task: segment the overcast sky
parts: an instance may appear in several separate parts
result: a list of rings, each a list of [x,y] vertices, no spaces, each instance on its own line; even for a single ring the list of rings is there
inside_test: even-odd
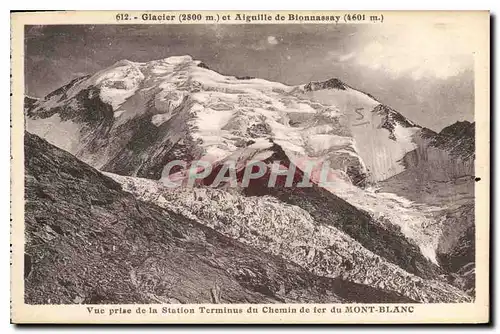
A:
[[[189,54],[222,74],[243,76],[247,75],[290,84],[301,84],[316,80],[324,80],[335,77],[358,89],[369,93],[417,123],[437,131],[458,120],[473,120],[474,101],[473,58],[462,28],[445,25],[422,26],[331,25],[160,25],[36,26],[26,27],[26,93],[40,98],[78,76],[93,73],[122,59],[141,62],[164,58],[169,56]]]

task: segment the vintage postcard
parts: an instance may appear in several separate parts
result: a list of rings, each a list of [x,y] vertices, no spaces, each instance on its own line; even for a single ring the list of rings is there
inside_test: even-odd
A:
[[[489,323],[489,151],[490,129],[489,82],[489,11],[419,12],[168,11],[154,12],[75,11],[12,13],[12,228],[12,322],[22,323]]]

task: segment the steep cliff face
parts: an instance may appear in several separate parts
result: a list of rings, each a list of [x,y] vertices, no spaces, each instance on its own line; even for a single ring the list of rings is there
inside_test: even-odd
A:
[[[379,184],[380,190],[394,193],[419,203],[436,205],[433,215],[441,225],[439,238],[436,249],[438,259],[441,266],[454,273],[462,272],[465,276],[455,280],[473,294],[474,280],[474,261],[475,256],[474,227],[475,216],[474,209],[474,187],[475,179],[474,175],[475,151],[475,124],[466,121],[453,124],[445,128],[439,133],[428,133],[419,143],[418,148],[404,156],[405,171]]]
[[[314,275],[292,262],[265,252],[215,231],[180,213],[144,202],[123,191],[118,183],[63,151],[36,136],[25,133],[26,160],[25,249],[25,301],[29,304],[169,303],[242,303],[313,302],[327,303],[342,302],[411,302],[411,298],[364,284],[360,284],[341,278],[327,278]]]
[[[471,178],[474,176],[475,142],[475,123],[465,122],[458,122],[445,128],[439,133],[428,133],[418,142],[418,146],[415,150],[410,152],[404,157],[403,162],[407,170],[405,174],[411,174],[416,177],[425,181],[430,181],[445,182],[463,178]]]
[[[394,192],[416,202],[434,204],[444,207],[457,206],[473,202],[474,198],[475,124],[468,122],[458,122],[437,133],[429,133],[420,140],[416,149],[406,154],[403,160],[407,170],[379,184],[381,190]]]

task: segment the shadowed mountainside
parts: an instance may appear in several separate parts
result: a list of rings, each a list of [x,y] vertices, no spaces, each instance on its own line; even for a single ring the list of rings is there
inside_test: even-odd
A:
[[[394,293],[388,293],[360,284],[312,275],[298,266],[278,257],[266,254],[226,237],[215,231],[178,214],[139,200],[122,190],[119,184],[69,154],[53,146],[37,136],[25,133],[26,160],[25,249],[25,299],[28,304],[115,303],[248,303],[302,302],[412,302],[407,298]]]
[[[437,249],[437,257],[440,264],[444,269],[451,272],[449,279],[452,283],[473,295],[475,277],[474,273],[475,251],[474,200],[474,190],[475,178],[474,174],[475,152],[475,123],[464,121],[455,123],[445,128],[437,134],[429,132],[414,151],[407,153],[404,159],[405,171],[393,177],[379,183],[380,191],[392,192],[416,202],[442,207],[435,214],[437,220],[443,223],[442,232]]]

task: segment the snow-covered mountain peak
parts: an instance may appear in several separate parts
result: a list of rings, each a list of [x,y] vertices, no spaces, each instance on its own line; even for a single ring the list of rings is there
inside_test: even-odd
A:
[[[400,162],[406,153],[413,150],[417,147],[415,141],[421,136],[422,128],[416,125],[394,110],[382,104],[371,95],[360,90],[355,89],[336,78],[321,82],[312,82],[295,91],[295,95],[326,105],[335,105],[346,116],[348,125],[354,139],[357,151],[367,167],[370,180],[376,182],[386,179],[403,171],[404,167]]]
[[[181,55],[177,56],[172,56],[164,58],[149,61],[145,62],[137,62],[126,59],[123,59],[118,61],[106,69],[108,70],[116,67],[125,66],[145,66],[145,67],[153,65],[166,64],[166,63],[171,64],[177,64],[196,62],[198,65],[199,61],[193,60],[192,56],[188,55]]]
[[[404,168],[399,161],[408,151],[414,150],[413,138],[420,129],[397,112],[384,106],[367,94],[353,88],[336,78],[299,86],[291,86],[258,78],[226,76],[210,69],[201,61],[185,55],[144,62],[120,61],[92,75],[76,79],[38,101],[33,101],[29,111],[28,129],[94,165],[114,172],[158,178],[162,175],[161,167],[174,157],[192,159],[204,157],[211,161],[221,160],[244,148],[245,144],[258,138],[270,140],[281,146],[290,157],[321,163],[327,161],[341,172],[366,177],[371,181],[383,180],[399,172]],[[135,155],[133,163],[121,157]],[[68,137],[68,132],[76,132]]]

